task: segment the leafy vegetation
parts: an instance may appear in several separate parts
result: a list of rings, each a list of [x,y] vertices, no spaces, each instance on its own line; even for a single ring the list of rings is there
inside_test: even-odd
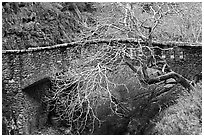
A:
[[[201,3],[87,3],[71,3],[67,2],[63,3],[53,3],[45,2],[38,3],[12,2],[14,3],[3,2],[2,19],[3,49],[22,49],[31,47],[46,46],[85,39],[104,38],[135,38],[148,36],[149,32],[144,26],[149,27],[156,28],[151,36],[156,40],[175,41],[201,42],[202,35],[201,20]]]
[[[171,134],[178,135],[198,135],[202,133],[202,92],[201,83],[200,83],[196,85],[196,90],[190,94],[185,94],[181,96],[177,99],[177,103],[169,107],[159,115],[160,119],[156,124],[151,134],[162,134],[173,135]]]
[[[92,8],[93,3],[62,3],[32,2],[28,3],[22,2],[14,2],[10,3],[6,2],[3,4],[2,15],[3,21],[2,19],[3,32],[2,30],[3,38],[3,49],[23,49],[31,47],[45,46],[49,46],[53,45],[67,42],[76,41],[80,32],[85,26],[91,24],[88,22],[94,23],[95,21],[93,17],[88,15],[95,11],[94,7]]]

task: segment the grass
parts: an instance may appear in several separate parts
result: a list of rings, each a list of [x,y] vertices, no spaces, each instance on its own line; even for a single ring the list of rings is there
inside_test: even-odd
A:
[[[164,135],[198,135],[202,134],[202,87],[201,83],[198,83],[195,88],[196,90],[192,92],[189,94],[185,93],[184,95],[179,95],[181,96],[177,99],[177,103],[169,107],[165,110],[159,115],[160,120],[157,121],[155,126],[152,131],[151,134]]]

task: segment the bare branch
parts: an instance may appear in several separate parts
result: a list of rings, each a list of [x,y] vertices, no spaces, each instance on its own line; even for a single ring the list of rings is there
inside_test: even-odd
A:
[[[153,84],[154,84],[158,83],[162,81],[166,81],[166,80],[171,78],[175,79],[176,82],[181,84],[184,88],[188,89],[188,91],[193,90],[194,90],[193,86],[189,83],[191,82],[186,79],[181,75],[177,73],[172,71],[173,72],[170,72],[166,74],[159,76],[155,78],[151,78],[151,79],[146,77],[146,79],[144,79],[145,82],[150,85]],[[136,71],[138,70],[134,68],[133,65],[127,62],[126,63],[135,73],[139,73]]]

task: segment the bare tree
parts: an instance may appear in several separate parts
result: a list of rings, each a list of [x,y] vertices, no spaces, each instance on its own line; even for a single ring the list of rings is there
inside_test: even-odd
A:
[[[119,84],[113,81],[113,75],[117,74],[122,68],[129,68],[133,71],[135,76],[138,80],[142,88],[146,88],[151,85],[155,84],[164,86],[169,84],[172,85],[161,92],[167,92],[171,90],[173,86],[179,84],[189,91],[194,90],[194,88],[189,81],[181,75],[171,70],[170,66],[167,63],[161,56],[154,53],[155,49],[164,50],[171,50],[171,48],[167,49],[163,49],[153,46],[153,35],[155,31],[164,17],[170,14],[175,14],[174,5],[170,3],[155,3],[157,4],[148,3],[141,5],[133,3],[113,3],[114,6],[119,7],[124,16],[122,16],[116,24],[112,23],[104,22],[100,24],[90,31],[90,35],[85,36],[80,44],[84,45],[75,50],[80,50],[80,60],[77,59],[73,61],[68,71],[58,75],[59,76],[54,76],[55,89],[50,92],[50,96],[48,96],[47,101],[52,102],[53,108],[55,110],[56,116],[60,121],[65,121],[64,124],[70,128],[70,134],[81,134],[85,132],[93,133],[96,124],[100,125],[101,121],[98,116],[97,108],[103,104],[109,101],[111,111],[121,117],[130,117],[133,108],[129,108],[124,106],[120,99],[112,93],[112,90]],[[134,35],[135,39],[131,42],[135,44],[133,45],[123,44],[126,42],[132,43],[127,40],[102,40],[94,41],[87,40],[94,37],[101,38],[108,38],[111,33],[108,31],[113,28],[125,33],[128,39],[130,33]],[[134,13],[135,8],[139,8],[139,12],[146,12],[149,17],[145,17],[145,19],[139,19]],[[121,27],[120,23],[122,23],[124,27]],[[86,47],[87,43],[90,47]]]

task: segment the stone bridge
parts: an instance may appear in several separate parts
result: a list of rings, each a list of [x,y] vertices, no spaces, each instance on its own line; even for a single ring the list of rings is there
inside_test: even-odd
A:
[[[14,123],[19,127],[20,131],[17,132],[20,134],[29,134],[33,133],[37,129],[42,128],[45,124],[47,120],[47,111],[46,104],[43,104],[42,99],[44,93],[45,95],[45,90],[49,90],[51,85],[50,78],[55,74],[62,71],[67,71],[70,65],[71,61],[77,58],[80,58],[80,54],[81,48],[89,48],[92,46],[99,46],[102,44],[110,44],[118,43],[131,46],[133,45],[137,45],[139,41],[132,39],[122,39],[118,40],[89,40],[81,42],[65,43],[65,44],[50,46],[52,47],[41,47],[22,50],[10,50],[2,51],[2,91],[3,89],[2,95],[3,99],[2,112],[3,116],[8,120],[14,119]],[[201,44],[180,43],[170,42],[153,42],[153,46],[157,46],[164,49],[167,48],[174,47],[173,50],[168,51],[164,52],[155,52],[168,60],[167,61],[173,70],[181,74],[190,79],[193,75],[198,74],[202,71],[202,48]],[[140,42],[142,44],[146,44],[144,43]]]

